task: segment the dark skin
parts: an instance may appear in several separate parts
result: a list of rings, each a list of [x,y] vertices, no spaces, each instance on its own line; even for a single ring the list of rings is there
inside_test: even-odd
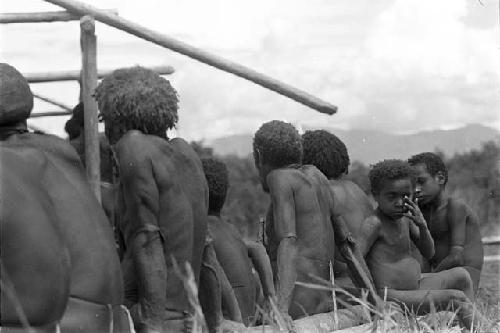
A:
[[[478,218],[466,204],[454,198],[448,197],[444,191],[445,179],[441,171],[432,176],[428,171],[424,163],[413,166],[417,172],[416,195],[420,209],[428,223],[430,231],[435,243],[435,254],[430,260],[432,272],[438,272],[461,266],[468,271],[474,284],[474,292],[478,288],[484,256]]]
[[[411,241],[415,244],[425,258],[430,259],[434,254],[434,244],[425,220],[417,205],[410,198],[413,193],[413,186],[409,178],[393,180],[386,180],[381,190],[373,195],[379,206],[374,215],[366,219],[361,228],[360,233],[361,237],[364,241],[360,244],[361,251],[365,255],[377,289],[383,295],[387,287],[387,299],[403,303],[411,309],[423,314],[429,312],[433,302],[436,307],[444,309],[450,304],[461,307],[459,315],[462,324],[468,328],[472,322],[472,309],[469,299],[472,295],[472,282],[466,271],[460,268],[436,273],[421,274],[419,262],[412,256]]]
[[[181,267],[185,261],[191,264],[196,279],[198,283],[205,241],[206,223],[208,208],[208,190],[201,163],[193,149],[183,139],[168,139],[152,135],[147,135],[135,130],[126,132],[123,136],[110,124],[106,124],[107,135],[111,143],[116,142],[115,149],[119,167],[121,205],[120,210],[125,214],[120,220],[120,229],[124,235],[127,251],[125,258],[132,261],[131,269],[124,273],[126,285],[137,289],[137,303],[133,308],[133,313],[138,315],[139,331],[180,331],[189,329],[190,321],[185,314],[191,310],[182,281],[173,271],[173,258]],[[126,294],[134,294],[133,289]]]
[[[254,242],[244,242],[240,235],[234,226],[220,218],[220,212],[209,212],[208,226],[217,258],[225,274],[236,297],[238,306],[241,311],[241,318],[243,323],[248,326],[251,323],[256,312],[256,296],[257,288],[252,271],[252,264],[258,272],[265,298],[275,298],[274,286],[272,281],[273,277],[270,262],[264,248],[261,244]],[[236,312],[224,304],[222,311],[226,313]],[[229,317],[229,319],[235,320],[237,319]]]
[[[343,218],[347,227],[354,238],[357,239],[362,222],[369,216],[373,215],[373,206],[365,192],[357,185],[351,181],[339,178],[337,179],[329,179],[330,188],[333,194],[334,206],[334,214]],[[337,252],[334,266],[335,282],[341,286],[352,287],[353,285],[348,275],[348,268],[340,254]]]
[[[10,278],[20,293],[20,303],[29,302],[33,307],[29,316],[39,317],[33,323],[54,319],[55,314],[45,314],[50,310],[57,312],[62,308],[64,312],[67,301],[79,300],[104,307],[109,304],[113,306],[122,304],[123,287],[119,260],[114,247],[113,234],[102,209],[88,185],[84,172],[78,157],[70,145],[65,141],[53,136],[26,133],[11,135],[1,143],[2,155],[2,168],[12,166],[12,171],[8,173],[8,180],[2,181],[3,193],[9,193],[5,200],[13,200],[12,204],[4,205],[2,224],[2,261]],[[72,313],[73,306],[69,306],[63,316],[61,325],[62,329],[69,328],[68,318],[72,318],[72,322],[86,329],[94,326],[85,319],[78,323],[79,314]],[[16,256],[4,256],[4,251],[9,251],[11,239],[20,241],[15,246]],[[4,231],[15,225],[20,226],[27,223],[26,228],[13,230],[14,236],[8,236]],[[35,290],[41,288],[52,296],[43,295]],[[7,302],[2,302],[2,312],[6,307]],[[9,316],[2,313],[2,322]],[[44,281],[50,282],[50,286],[44,287]],[[40,267],[43,262],[43,271],[37,271]],[[18,272],[24,272],[20,280]],[[14,186],[10,190],[3,186]],[[26,270],[35,270],[28,274]],[[48,302],[55,302],[50,307]],[[55,251],[59,254],[49,254]]]
[[[321,172],[312,166],[298,166],[277,168],[265,163],[260,156],[256,161],[263,187],[271,195],[271,205],[268,212],[267,223],[268,228],[267,232],[269,241],[268,249],[275,276],[277,293],[278,307],[285,317],[289,314],[293,318],[329,311],[332,307],[331,296],[329,292],[310,289],[295,285],[295,281],[318,283],[311,275],[328,281],[330,277],[329,264],[333,260],[335,240],[339,240],[343,244],[347,244],[348,232],[344,225],[335,222],[336,218],[333,214],[333,202],[327,180]],[[360,255],[359,262],[365,262]]]

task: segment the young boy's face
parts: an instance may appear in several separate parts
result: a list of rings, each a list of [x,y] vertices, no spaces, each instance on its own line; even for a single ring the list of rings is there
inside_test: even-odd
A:
[[[438,175],[433,176],[429,173],[425,164],[418,164],[414,166],[417,176],[416,180],[415,195],[420,205],[427,204],[436,198],[436,196],[440,193],[441,189],[441,185],[444,184],[440,176]]]
[[[374,197],[378,204],[379,209],[385,214],[391,218],[396,220],[402,217],[405,212],[404,205],[404,200],[405,196],[411,199],[413,192],[413,186],[411,180],[408,178],[402,178],[404,179],[392,180],[388,180],[384,181],[382,188],[378,194],[374,195]]]

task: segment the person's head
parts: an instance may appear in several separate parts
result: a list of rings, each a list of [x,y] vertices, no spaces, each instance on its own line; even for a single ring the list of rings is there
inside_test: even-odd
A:
[[[12,126],[22,124],[26,127],[26,121],[29,117],[33,108],[33,96],[28,83],[21,73],[13,67],[5,63],[0,63],[0,126]]]
[[[337,136],[324,130],[316,130],[312,131],[307,131],[302,135],[303,143],[303,164],[310,164],[316,166],[328,179],[336,179],[347,173],[350,161],[346,146]]]
[[[72,115],[70,119],[65,123],[65,130],[69,136],[69,140],[72,140],[80,136],[81,132],[84,127],[84,110],[83,103],[81,102],[75,106],[72,111]]]
[[[406,162],[401,160],[391,159],[389,160],[384,160],[373,165],[369,173],[369,178],[371,186],[371,190],[375,200],[377,201],[379,209],[388,216],[393,219],[399,219],[404,213],[404,197],[412,198],[415,181],[415,174],[413,168]]]
[[[95,94],[101,117],[105,124],[105,132],[111,144],[115,144],[128,130],[138,130],[146,134],[156,135],[162,137],[166,137],[166,131],[174,127],[178,120],[178,96],[176,90],[171,86],[169,81],[148,69],[137,66],[130,68],[118,69],[103,79],[96,89]]]
[[[204,158],[200,161],[202,161],[203,168],[208,185],[209,191],[209,211],[212,213],[219,213],[223,206],[225,201],[228,188],[229,184],[228,175],[228,171],[226,165],[222,162],[216,159],[212,158]]]
[[[301,136],[294,126],[282,121],[274,120],[265,123],[258,129],[253,138],[253,153],[256,167],[257,167],[263,188],[266,192],[268,189],[266,178],[270,171],[292,164],[301,163],[303,150]]]
[[[419,204],[427,204],[433,201],[443,191],[448,179],[448,172],[446,166],[442,160],[437,154],[430,152],[424,152],[410,157],[408,161],[410,165],[412,165],[416,173],[416,182],[415,193],[418,200]]]

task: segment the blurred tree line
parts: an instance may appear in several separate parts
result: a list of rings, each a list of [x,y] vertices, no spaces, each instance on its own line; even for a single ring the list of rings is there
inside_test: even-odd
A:
[[[460,198],[467,202],[478,215],[482,225],[483,235],[491,232],[500,233],[500,143],[491,141],[482,145],[480,149],[448,157],[441,152],[436,152],[443,158],[448,169],[449,179],[446,187],[448,192],[452,195]],[[230,186],[225,205],[222,212],[223,217],[238,227],[244,237],[253,238],[257,237],[259,226],[259,219],[265,216],[266,211],[269,201],[268,195],[262,191],[258,174],[254,164],[252,155],[245,158],[234,156],[215,156],[228,166]],[[364,191],[370,195],[370,187],[368,177],[369,167],[355,160],[349,167],[349,173],[345,177],[358,184]],[[201,157],[214,157],[213,148],[205,147],[202,142],[191,142],[192,145]]]

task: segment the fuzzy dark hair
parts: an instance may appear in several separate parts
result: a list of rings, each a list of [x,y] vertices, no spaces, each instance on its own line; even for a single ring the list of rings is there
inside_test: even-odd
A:
[[[337,136],[324,130],[315,130],[313,131],[306,131],[306,133],[302,135],[303,143],[303,164],[311,164],[317,167],[329,179],[335,179],[339,177],[343,174],[347,174],[350,161],[346,146]]]
[[[81,102],[75,106],[72,111],[72,116],[65,124],[65,130],[68,134],[70,140],[77,138],[80,134],[81,130],[84,126],[84,110],[83,103]]]
[[[369,172],[369,178],[371,186],[371,192],[376,195],[376,194],[380,193],[385,181],[390,180],[397,180],[409,178],[414,186],[415,182],[415,173],[413,169],[410,164],[402,160],[394,159],[388,159],[377,163],[371,167],[371,169]]]
[[[102,119],[126,131],[135,129],[147,134],[164,136],[167,129],[173,128],[178,120],[178,96],[176,91],[171,85],[169,81],[148,69],[137,66],[130,68],[118,69],[103,79],[95,91],[95,97],[97,101]]]
[[[263,162],[275,167],[282,167],[289,164],[297,163],[301,163],[303,150],[301,136],[293,125],[282,121],[274,120],[263,124],[255,134],[253,141],[253,151],[255,160],[257,160],[258,150]]]
[[[448,180],[448,171],[446,166],[441,158],[437,154],[430,152],[424,152],[413,156],[408,159],[408,163],[413,166],[420,164],[424,164],[428,172],[431,176],[435,176],[438,172],[442,172],[443,176],[444,176],[445,180],[444,184],[446,184]]]
[[[211,211],[218,212],[221,210],[224,204],[229,184],[228,175],[228,171],[226,165],[222,162],[216,159],[212,158],[204,158],[200,161],[202,161],[203,168],[208,185],[209,191],[209,208]]]

